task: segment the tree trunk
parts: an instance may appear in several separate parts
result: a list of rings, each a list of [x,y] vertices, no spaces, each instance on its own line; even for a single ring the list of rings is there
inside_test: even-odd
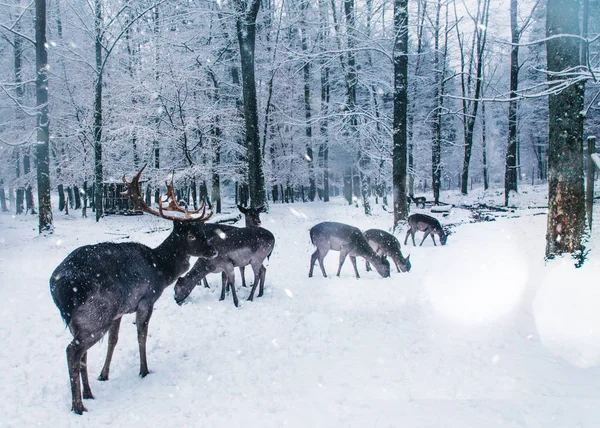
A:
[[[483,166],[483,172],[484,190],[488,190],[489,186],[488,172],[487,151],[487,133],[486,120],[485,103],[482,102],[482,110],[481,114],[482,118],[482,152],[483,160],[482,158]]]
[[[3,212],[7,212],[8,210],[6,202],[6,198],[4,186],[4,182],[1,178],[0,181],[0,210]]]
[[[471,106],[472,108],[466,119],[465,136],[465,147],[461,179],[461,193],[466,195],[468,193],[469,175],[469,168],[472,152],[474,132],[481,92],[483,84],[483,56],[485,49],[489,11],[490,0],[483,0],[483,8],[480,15],[475,32],[477,50],[476,71],[474,98]]]
[[[314,201],[316,194],[316,182],[314,164],[314,158],[312,144],[312,131],[311,120],[312,116],[311,105],[310,82],[310,66],[307,36],[309,29],[306,20],[306,11],[309,6],[309,2],[305,0],[300,4],[301,14],[301,20],[300,24],[301,30],[301,43],[302,51],[306,58],[303,67],[304,91],[304,104],[306,123],[305,127],[306,143],[306,159],[308,163],[309,186],[308,197],[309,201]]]
[[[329,183],[328,144],[328,118],[330,95],[329,67],[327,59],[322,56],[320,67],[321,73],[320,77],[321,91],[321,112],[320,133],[322,141],[319,147],[319,157],[322,161],[323,175],[323,201],[328,203],[330,198]],[[321,53],[324,54],[327,49],[325,43],[329,34],[327,2],[324,0],[319,0],[319,14],[320,18],[319,43]]]
[[[440,55],[440,16],[442,4],[441,0],[438,1],[436,5],[435,26],[433,30],[434,44],[434,69],[435,73],[434,78],[434,98],[436,102],[436,106],[432,128],[432,134],[433,138],[432,145],[432,187],[435,206],[439,204],[439,200],[441,184],[441,151],[442,129],[442,119],[444,96],[443,98],[445,73],[445,57],[447,47],[447,43],[444,44],[444,55]],[[412,188],[410,194],[412,194]]]
[[[511,48],[510,71],[510,97],[508,113],[508,143],[506,155],[505,170],[505,206],[509,205],[510,192],[518,192],[517,171],[517,142],[518,138],[517,117],[517,92],[518,88],[519,56],[518,57],[520,33],[518,27],[518,0],[511,0],[510,10],[511,30],[511,39],[512,43]]]
[[[16,209],[15,211],[17,215],[23,214],[24,210],[24,200],[25,190],[22,188],[18,188],[16,191]]]
[[[96,71],[96,79],[94,87],[94,121],[93,125],[95,186],[94,195],[94,203],[96,214],[96,222],[103,216],[103,174],[102,151],[102,133],[103,119],[102,104],[103,72],[102,68],[103,58],[103,33],[102,0],[95,0],[95,49]]]
[[[266,198],[262,158],[258,125],[258,112],[255,77],[255,63],[254,59],[256,30],[256,20],[260,5],[260,0],[234,0],[237,12],[236,23],[237,35],[240,49],[243,89],[245,133],[248,168],[248,182],[252,207],[256,208],[265,204]]]
[[[38,217],[39,221],[38,226],[39,233],[53,233],[53,221],[50,192],[49,149],[49,124],[48,91],[48,68],[46,34],[46,0],[36,0],[36,22],[35,27],[36,49],[36,105],[38,109],[37,120],[37,141],[36,148],[37,170],[38,202],[39,212]]]
[[[408,215],[408,207],[406,198],[407,190],[407,117],[408,87],[408,0],[394,0],[394,31],[395,35],[393,52],[394,70],[393,133],[393,176],[392,183],[393,189],[394,218],[393,230],[399,226],[399,222],[406,219]]]
[[[582,240],[585,227],[585,204],[583,162],[583,118],[581,114],[584,104],[584,88],[582,84],[576,84],[549,96],[549,131],[548,176],[549,187],[548,204],[548,216],[546,242],[546,257],[550,258],[565,253],[582,256],[583,247]],[[573,37],[558,37],[546,41],[548,78],[550,86],[565,78],[558,73],[575,68],[580,64],[580,41]],[[566,34],[579,35],[579,20],[580,0],[548,0],[547,11],[546,34],[548,38],[558,34]]]
[[[65,210],[66,204],[66,202],[64,190],[64,186],[60,183],[57,187],[59,201],[58,199],[59,204],[58,209],[59,207],[59,211],[61,211]]]
[[[76,186],[73,187],[74,205],[74,209],[77,210],[81,208],[81,202],[80,191],[78,187]]]

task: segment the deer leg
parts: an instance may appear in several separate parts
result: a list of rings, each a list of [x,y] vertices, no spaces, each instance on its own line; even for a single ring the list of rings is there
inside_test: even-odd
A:
[[[309,269],[309,275],[308,273],[309,278],[313,276],[313,272],[314,266],[318,256],[319,252],[318,248],[311,256],[310,268]]]
[[[224,272],[222,274],[222,283],[221,294],[219,300],[221,301],[225,299],[226,286],[228,287],[226,276]]]
[[[206,278],[206,277],[207,276],[203,277],[202,281],[204,285],[205,288],[210,288],[210,287]]]
[[[327,250],[323,252],[320,250],[319,249],[318,258],[319,264],[323,275],[324,277],[328,277],[327,276],[324,266],[324,259],[327,254],[329,250]]]
[[[80,373],[82,381],[83,389],[83,399],[94,399],[93,395],[90,388],[89,381],[87,366],[87,350],[83,355],[81,360],[80,367]]]
[[[426,231],[422,240],[420,244],[421,247],[424,241],[430,233],[429,231]]]
[[[341,267],[342,269],[343,264],[348,253],[347,250],[342,249],[340,250],[339,265],[337,275],[339,278],[341,271]]]
[[[92,395],[87,378],[87,369],[82,367],[82,363],[85,365],[87,361],[87,350],[93,346],[105,333],[108,327],[92,332],[80,333],[76,334],[71,342],[66,349],[67,360],[70,382],[72,397],[72,411],[80,415],[87,410],[83,404],[82,399],[81,384],[80,377],[82,374],[82,370],[86,370],[84,382],[85,394],[89,396],[87,398]],[[72,327],[72,332],[77,329]],[[85,388],[86,382],[88,387]]]
[[[354,256],[350,256],[350,259],[352,263],[355,273],[357,279],[360,278],[357,267],[356,261],[356,257]]]
[[[227,281],[227,276],[225,272],[223,270],[221,275],[222,279],[222,286],[225,286],[225,291],[227,295],[229,292],[229,284]]]
[[[149,323],[153,310],[153,302],[149,302],[147,303],[142,303],[141,307],[138,307],[136,314],[136,322],[138,339],[140,358],[140,370],[139,375],[143,378],[149,374],[146,355],[146,345]]]
[[[66,349],[67,358],[72,396],[72,411],[75,413],[80,415],[87,410],[83,404],[81,394],[80,373],[81,361],[83,356],[88,350],[78,341],[80,340],[73,339]]]
[[[237,307],[239,306],[239,303],[235,287],[235,277],[233,267],[231,267],[231,269],[227,271],[227,277],[228,287],[230,287],[233,298],[234,305]]]
[[[412,229],[410,228],[409,228],[406,235],[404,243],[404,245],[406,245],[408,241],[408,239],[411,233]],[[413,239],[414,241],[414,236]]]
[[[122,317],[120,317],[112,322],[108,335],[108,349],[104,365],[100,375],[99,374],[98,380],[105,381],[109,379],[109,369],[113,354],[115,348],[118,340],[120,325]]]
[[[242,287],[247,287],[245,280],[245,268],[244,266],[240,266],[239,268],[241,277]]]
[[[264,292],[264,285],[266,277],[266,268],[261,263],[261,265],[260,272],[261,270],[260,279],[261,277],[260,281],[259,292],[258,297],[262,297]]]
[[[433,241],[435,247],[436,246],[437,246],[436,242],[435,241],[434,235],[432,232],[430,235]]]
[[[262,269],[264,269],[264,265],[263,267],[262,263],[260,267],[256,266],[252,266],[254,273],[254,283],[252,287],[251,292],[248,298],[249,301],[253,301],[254,293],[256,289],[257,286],[261,283]],[[259,290],[259,296],[262,296],[262,291]]]
[[[371,267],[369,261],[367,260],[365,260],[365,267],[367,272],[371,271]]]

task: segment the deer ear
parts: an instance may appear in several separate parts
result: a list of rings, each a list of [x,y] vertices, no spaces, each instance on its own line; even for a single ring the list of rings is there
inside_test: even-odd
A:
[[[262,205],[256,208],[259,212],[265,213],[266,211],[264,205]]]
[[[237,205],[238,208],[240,212],[244,213],[245,215],[247,211],[242,205],[241,207],[241,205]]]

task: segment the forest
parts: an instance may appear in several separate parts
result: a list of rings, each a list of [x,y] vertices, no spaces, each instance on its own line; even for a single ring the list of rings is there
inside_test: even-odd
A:
[[[596,0],[514,0],[496,3],[489,0],[245,0],[188,2],[176,0],[19,1],[1,3],[0,38],[0,209],[40,216],[39,233],[52,231],[51,193],[59,196],[59,210],[91,210],[97,218],[122,208],[119,196],[121,177],[146,165],[144,189],[146,201],[156,203],[167,180],[174,178],[181,203],[196,207],[203,198],[219,213],[223,194],[244,205],[260,206],[265,204],[321,200],[340,195],[370,214],[372,204],[383,204],[394,212],[394,224],[407,218],[408,206],[403,195],[421,195],[438,205],[441,190],[458,189],[465,195],[475,188],[503,190],[506,207],[521,183],[549,183],[549,218],[556,218],[553,200],[569,208],[565,226],[575,238],[548,245],[546,255],[580,251],[585,219],[583,212],[583,141],[598,131],[600,105],[598,95],[600,3]],[[562,122],[560,116],[577,116]]]

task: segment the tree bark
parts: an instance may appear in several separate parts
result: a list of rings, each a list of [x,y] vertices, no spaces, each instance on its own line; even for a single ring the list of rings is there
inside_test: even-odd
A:
[[[483,0],[483,7],[477,21],[477,25],[474,36],[476,39],[476,54],[477,54],[474,98],[472,103],[471,110],[466,118],[465,137],[465,147],[461,179],[461,194],[468,194],[469,165],[472,153],[474,131],[483,83],[483,56],[485,49],[489,11],[490,0]]]
[[[330,96],[329,66],[326,58],[322,57],[320,66],[321,72],[320,80],[321,86],[321,114],[320,133],[322,141],[319,147],[319,158],[321,159],[323,171],[323,201],[328,202],[330,198],[329,185],[329,168],[328,155],[329,151],[328,144],[328,120]],[[319,43],[322,55],[326,50],[325,41],[327,40],[328,32],[328,15],[327,4],[325,0],[319,0],[319,14],[320,18]]]
[[[393,185],[394,223],[393,228],[395,229],[399,226],[399,222],[406,219],[408,215],[408,208],[406,196],[407,192],[407,123],[408,81],[408,0],[394,0],[394,32],[395,36],[393,52],[394,70],[393,130]]]
[[[306,35],[309,30],[306,20],[306,11],[309,6],[309,2],[305,0],[300,4],[301,14],[301,46],[303,54],[305,55],[303,68],[304,90],[304,104],[306,123],[305,129],[306,141],[306,159],[308,163],[309,186],[308,197],[309,201],[314,201],[316,194],[316,183],[314,163],[314,158],[312,144],[312,131],[311,120],[312,116],[311,105],[310,76],[310,65],[308,47],[308,43]]]
[[[506,155],[505,170],[505,206],[509,206],[510,192],[518,192],[517,169],[517,141],[518,137],[517,120],[517,92],[518,88],[519,58],[519,44],[520,34],[517,21],[518,15],[518,0],[511,0],[510,10],[511,32],[511,39],[512,43],[511,48],[510,73],[510,97],[508,113],[508,143]]]
[[[581,254],[584,249],[582,242],[585,225],[585,204],[583,162],[583,121],[582,112],[584,104],[584,88],[582,84],[576,84],[549,96],[549,131],[548,176],[549,189],[548,202],[548,216],[546,240],[546,257],[550,259],[564,253]],[[559,37],[546,41],[548,78],[550,85],[565,78],[559,73],[577,67],[580,63],[580,40],[570,37]],[[549,38],[558,34],[566,34],[579,35],[579,22],[580,0],[548,0],[547,11],[546,34]]]
[[[50,192],[49,149],[49,123],[48,90],[48,68],[46,34],[46,0],[35,0],[36,12],[35,33],[36,45],[36,105],[38,109],[37,118],[37,143],[36,148],[37,170],[38,202],[39,211],[38,216],[38,233],[53,233],[53,219]]]
[[[234,0],[237,14],[236,25],[241,61],[245,127],[245,137],[248,167],[248,180],[251,205],[254,208],[265,205],[266,200],[265,185],[258,124],[258,112],[255,77],[255,63],[254,59],[256,32],[256,20],[260,6],[260,0]]]
[[[103,119],[102,104],[103,72],[102,68],[103,58],[103,28],[102,5],[102,0],[95,0],[94,4],[95,10],[95,50],[96,72],[96,79],[94,87],[94,121],[93,125],[95,186],[94,193],[95,209],[97,222],[103,215],[103,174],[102,151],[102,133]]]

